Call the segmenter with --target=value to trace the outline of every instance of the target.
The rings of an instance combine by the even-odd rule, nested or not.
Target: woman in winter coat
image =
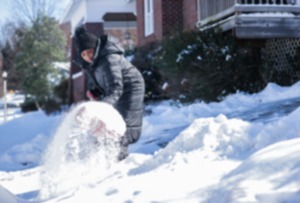
[[[79,54],[86,64],[83,66],[93,82],[94,87],[87,92],[88,97],[93,97],[94,99],[109,103],[121,114],[126,124],[127,129],[125,134],[122,138],[121,145],[121,152],[118,158],[121,160],[127,156],[128,152],[128,145],[136,142],[140,138],[142,125],[144,99],[145,85],[143,77],[137,68],[132,65],[123,55],[125,51],[118,44],[116,39],[110,36],[105,35],[98,38],[83,27],[78,27],[75,32],[75,41],[77,48]]]

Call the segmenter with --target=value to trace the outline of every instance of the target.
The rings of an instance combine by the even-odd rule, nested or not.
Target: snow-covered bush
[[[182,100],[191,101],[198,99],[205,101],[216,101],[229,94],[241,91],[252,93],[260,90],[264,87],[266,83],[262,78],[262,67],[266,64],[262,59],[259,52],[250,45],[244,43],[240,43],[235,37],[227,33],[223,33],[213,30],[206,31],[194,31],[183,33],[179,33],[168,38],[163,41],[161,52],[155,60],[155,64],[164,74],[168,76],[169,82],[169,86],[173,87],[170,94]]]

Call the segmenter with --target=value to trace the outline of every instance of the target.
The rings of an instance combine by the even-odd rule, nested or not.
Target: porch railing
[[[200,20],[203,19],[213,16],[235,5],[237,0],[198,0],[198,4],[199,8],[198,11],[200,12],[199,14],[199,18]]]
[[[289,7],[293,6],[297,4],[297,0],[198,0],[199,14],[199,19],[200,21],[214,16],[216,20],[217,19],[235,12],[237,11],[234,7],[240,6],[246,8],[246,11],[250,10],[254,12],[257,10],[257,12],[266,11],[270,10],[271,11],[277,11],[288,12],[289,10],[288,6]],[[295,9],[291,9],[292,12]],[[298,10],[299,8],[300,4],[299,6],[298,4]]]
[[[243,4],[261,4],[278,5],[287,5],[291,4],[293,5],[297,3],[296,1],[298,0],[236,0],[236,3]]]

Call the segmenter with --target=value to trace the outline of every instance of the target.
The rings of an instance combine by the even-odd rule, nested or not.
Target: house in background
[[[86,86],[87,80],[86,76],[80,67],[76,66],[73,61],[76,56],[76,52],[74,44],[74,34],[76,27],[83,25],[91,32],[98,36],[105,34],[113,35],[118,38],[125,49],[131,49],[137,45],[136,13],[136,3],[132,0],[71,0],[60,23],[62,28],[68,37],[69,43],[70,68],[69,91],[69,102],[71,103],[81,101],[86,99]]]
[[[198,15],[198,0],[110,0],[72,0],[69,5],[61,21],[61,27],[69,36],[70,41],[69,52],[71,62],[74,59],[76,52],[73,45],[73,37],[75,28],[80,25],[84,25],[96,35],[108,34],[113,35],[120,39],[125,49],[131,49],[132,47],[145,45],[150,42],[163,39],[163,37],[169,36],[176,32],[181,32],[186,30],[197,29]],[[78,67],[73,63],[71,63],[69,87],[70,103],[77,102],[86,99],[85,93],[86,77],[80,67]]]
[[[217,0],[198,0],[198,14],[199,18],[198,25],[199,29],[206,29],[210,27],[220,27],[222,31],[231,33],[240,41],[251,42],[252,45],[257,47],[258,53],[261,57],[268,58],[274,62],[274,66],[280,73],[288,73],[291,69],[287,56],[291,56],[295,55],[297,47],[300,47],[300,0]]]
[[[160,40],[177,32],[180,32],[197,28],[199,2],[196,0],[136,0],[137,10],[137,21],[138,37],[139,47],[153,41]]]
[[[230,32],[240,41],[251,41],[260,50],[262,55],[267,55],[275,61],[277,70],[286,69],[289,65],[286,55],[295,55],[296,47],[300,46],[300,0],[171,0],[137,0],[137,5],[138,39],[139,45],[143,45],[153,41],[159,40],[175,32],[196,29],[204,30],[213,27],[219,27],[224,32]]]
[[[106,33],[114,35],[121,40],[125,48],[130,48],[133,46],[143,46],[151,42],[160,40],[174,33],[196,29],[203,30],[213,27],[219,27],[224,32],[230,33],[234,35],[239,42],[251,42],[254,48],[254,52],[262,57],[267,57],[275,62],[275,68],[281,71],[288,71],[290,66],[286,55],[294,55],[296,52],[296,48],[300,46],[300,0],[72,0],[62,21],[62,25],[69,24],[70,35],[73,36],[75,28],[83,23],[86,27],[97,35]],[[85,77],[81,69],[71,62],[70,77],[70,102],[80,101],[85,99]],[[74,47],[70,46],[71,60],[74,58],[75,52]]]

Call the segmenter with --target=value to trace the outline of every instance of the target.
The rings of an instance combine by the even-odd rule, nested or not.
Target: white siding
[[[136,13],[136,1],[131,1],[133,2],[129,3],[128,4],[126,0],[86,0],[87,2],[87,22],[102,22],[102,18],[105,13],[110,12],[129,12]]]
[[[102,18],[105,13],[110,12],[131,12],[135,14],[136,14],[136,1],[116,0],[76,0],[78,1],[73,1],[62,20],[62,22],[70,21],[72,29],[72,35],[77,25],[83,23],[87,23],[102,22],[103,20]]]

